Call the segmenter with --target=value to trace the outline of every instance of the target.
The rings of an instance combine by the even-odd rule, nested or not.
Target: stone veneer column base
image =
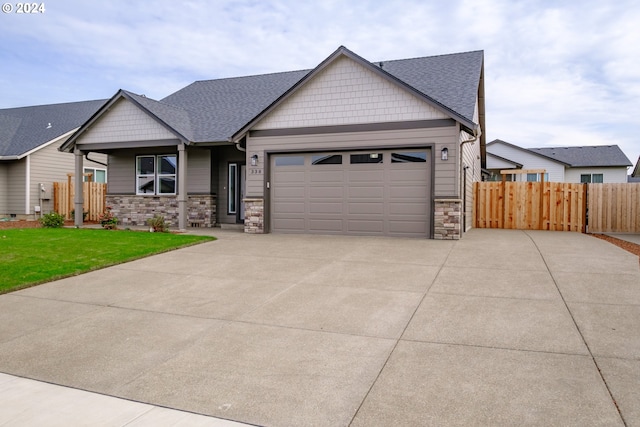
[[[245,213],[244,232],[252,234],[264,234],[264,200],[260,198],[248,198],[244,199],[245,209]]]
[[[434,239],[445,240],[458,240],[461,236],[461,221],[462,199],[434,199]]]
[[[178,204],[176,196],[152,196],[130,195],[106,195],[106,205],[112,207],[112,213],[118,218],[120,226],[137,226],[146,225],[146,221],[156,215],[161,215],[165,217],[165,221],[172,227],[178,227]],[[189,195],[187,202],[187,225],[196,224],[203,227],[214,227],[216,220],[216,195]]]

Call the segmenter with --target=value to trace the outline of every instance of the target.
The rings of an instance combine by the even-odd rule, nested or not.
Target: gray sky
[[[369,61],[390,60],[476,50],[485,51],[486,131],[488,141],[498,138],[525,147],[618,144],[634,165],[640,154],[640,143],[636,133],[640,118],[640,7],[636,0],[527,1],[473,0],[316,1],[290,0],[207,1],[201,0],[97,1],[61,0],[44,2],[44,13],[17,14],[18,2],[9,2],[12,12],[0,14],[0,108],[110,98],[120,87],[158,100],[196,80],[313,68],[342,44]]]

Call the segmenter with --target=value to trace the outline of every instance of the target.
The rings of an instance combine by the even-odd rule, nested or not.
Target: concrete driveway
[[[149,404],[251,424],[276,426],[467,425],[640,425],[640,272],[638,258],[604,241],[576,233],[474,229],[458,242],[390,238],[268,235],[260,236],[214,230],[219,240],[0,296],[0,373],[42,381]],[[0,398],[0,412],[20,402],[36,409],[36,398],[27,394],[13,401]],[[176,425],[173,421],[156,416],[155,425]],[[15,424],[10,417],[0,415],[0,423]],[[102,425],[131,425],[126,421],[110,421]],[[65,424],[64,420],[49,419],[52,425]]]

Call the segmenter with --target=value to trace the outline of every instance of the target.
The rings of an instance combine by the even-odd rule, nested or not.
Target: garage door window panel
[[[425,152],[396,152],[391,154],[391,159],[392,163],[425,163],[427,156],[426,150]]]
[[[364,153],[360,154],[350,154],[350,164],[372,164],[383,163],[383,153]]]

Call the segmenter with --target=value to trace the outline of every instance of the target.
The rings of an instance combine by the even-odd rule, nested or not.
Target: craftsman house
[[[107,202],[123,225],[142,224],[155,214],[163,214],[173,225],[183,229],[190,225],[244,224],[246,233],[266,232],[381,235],[457,239],[472,223],[472,182],[480,180],[484,159],[484,92],[482,51],[372,63],[342,46],[312,70],[307,70],[196,82],[159,101],[120,90],[59,148],[75,154],[76,170],[82,170],[85,153],[106,153],[109,176]]]
[[[104,104],[106,100],[78,102],[0,109],[0,219],[33,219],[44,213],[50,212],[53,208],[52,183],[57,181],[66,182],[68,173],[74,172],[75,164],[73,155],[58,151],[60,144],[66,140]],[[94,154],[91,158],[87,158],[84,162],[82,173],[91,173],[94,180],[106,183],[106,164],[107,156],[103,154]]]
[[[620,148],[616,145],[531,148],[523,148],[501,140],[495,140],[487,143],[487,169],[491,175],[491,179],[497,180],[501,179],[500,170],[517,169],[522,170],[522,174],[507,175],[507,180],[524,181],[539,181],[543,178],[540,171],[545,170],[544,180],[554,182],[583,183],[623,183],[627,181],[627,170],[632,164]],[[524,173],[528,170],[534,171],[531,173]]]

